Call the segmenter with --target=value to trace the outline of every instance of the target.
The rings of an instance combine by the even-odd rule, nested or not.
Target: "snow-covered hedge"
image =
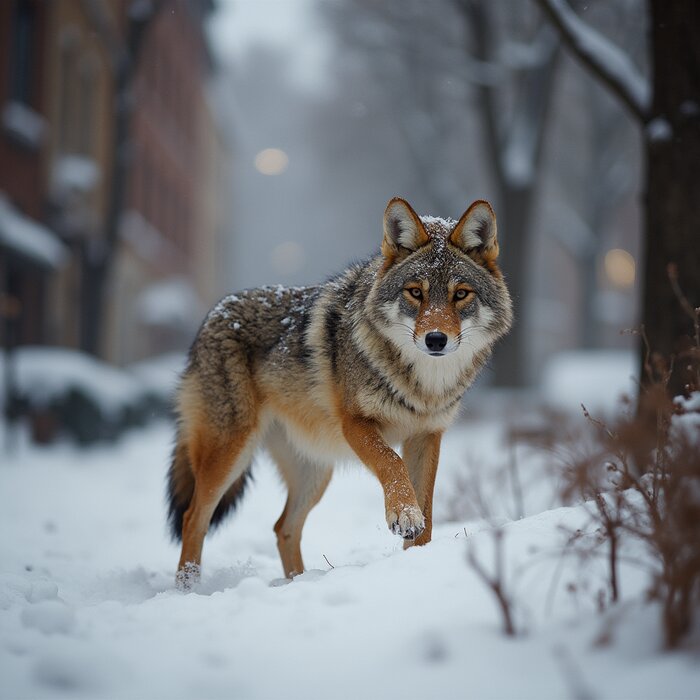
[[[102,362],[91,356],[71,349],[52,347],[22,347],[12,352],[9,369],[6,354],[0,355],[0,395],[6,415],[28,420],[33,438],[39,442],[49,442],[63,435],[82,444],[114,438],[130,427],[144,424],[154,418],[166,414],[170,409],[171,392],[184,361],[183,355],[178,360],[172,355],[154,359],[130,369],[121,369]],[[8,376],[12,384],[12,396],[8,399]],[[168,376],[172,383],[167,386]]]
[[[171,406],[177,381],[185,366],[185,354],[173,352],[157,356],[129,365],[127,369],[137,380],[141,389],[155,402],[164,406]]]

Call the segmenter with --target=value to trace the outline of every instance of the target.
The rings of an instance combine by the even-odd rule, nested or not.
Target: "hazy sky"
[[[307,85],[319,86],[324,81],[323,68],[328,49],[328,34],[317,18],[314,9],[317,0],[218,0],[218,10],[211,19],[209,27],[215,48],[221,60],[225,62],[234,61],[255,43],[269,43],[288,50],[292,77]]]

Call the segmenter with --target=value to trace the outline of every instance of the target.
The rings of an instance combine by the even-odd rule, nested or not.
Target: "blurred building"
[[[50,5],[38,0],[26,0],[22,2],[0,2],[0,143],[0,319],[3,345],[42,342],[49,338],[47,299],[54,272],[65,262],[65,251],[55,234],[44,225],[47,189],[46,172],[48,123],[47,119],[46,78],[46,51],[48,38]]]
[[[207,89],[214,68],[203,25],[213,6],[212,0],[162,0],[148,4],[137,0],[11,0],[0,3],[0,105],[2,118],[0,138],[0,243],[3,304],[6,314],[22,314],[18,342],[90,347],[113,362],[123,363],[188,345],[204,310],[220,293],[219,261],[225,223],[220,213],[226,192],[226,151]],[[100,337],[89,339],[95,324],[95,259],[109,259],[104,311],[97,318]],[[120,181],[125,186],[121,209],[115,217],[113,194]],[[129,115],[126,135],[119,131],[118,110],[126,107]],[[126,82],[120,72],[125,56],[133,67]],[[24,222],[24,229],[15,224],[13,236],[5,233],[4,221]],[[116,153],[127,155],[125,170],[118,169]]]
[[[48,124],[47,157],[45,167],[47,217],[70,250],[70,262],[60,274],[52,302],[51,316],[53,323],[51,342],[72,347],[83,347],[85,342],[85,276],[92,252],[101,244],[107,213],[113,152],[112,135],[112,114],[114,109],[113,74],[109,53],[102,36],[94,30],[93,19],[86,11],[89,4],[69,0],[46,4],[48,18],[45,79]],[[118,16],[118,2],[103,3],[104,10],[116,26]]]
[[[213,4],[207,0],[196,3],[180,1],[170,3],[175,11],[161,11],[155,18],[141,53],[133,93],[135,108],[132,125],[132,159],[126,209],[121,229],[122,241],[109,332],[111,358],[121,363],[170,348],[188,345],[206,307],[220,295],[219,261],[222,232],[219,213],[223,199],[217,195],[223,186],[225,152],[206,91],[213,64],[202,25]]]

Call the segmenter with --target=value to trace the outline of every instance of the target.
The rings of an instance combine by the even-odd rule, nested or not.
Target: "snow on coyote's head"
[[[445,357],[461,358],[468,363],[474,355],[488,348],[509,329],[512,321],[511,299],[497,264],[498,250],[496,218],[490,203],[482,200],[475,201],[458,221],[428,216],[418,216],[405,200],[396,197],[389,202],[384,215],[384,235],[382,246],[384,264],[373,291],[373,305],[378,327],[408,358],[430,357],[432,362],[444,362]]]

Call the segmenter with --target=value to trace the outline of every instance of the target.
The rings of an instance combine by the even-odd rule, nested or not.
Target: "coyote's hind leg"
[[[329,483],[332,473],[331,467],[318,465],[299,456],[288,442],[280,429],[268,438],[267,446],[288,488],[288,497],[283,512],[274,527],[285,576],[289,578],[304,571],[304,566],[301,553],[301,537],[304,524],[309,513],[322,497]]]
[[[195,484],[191,502],[183,517],[182,540],[182,547],[176,582],[179,588],[188,589],[198,580],[200,571],[203,541],[209,527],[212,516],[219,502],[231,485],[240,477],[249,465],[251,453],[252,430],[239,430],[235,435],[225,438],[212,431],[200,429],[191,438],[188,446]]]

